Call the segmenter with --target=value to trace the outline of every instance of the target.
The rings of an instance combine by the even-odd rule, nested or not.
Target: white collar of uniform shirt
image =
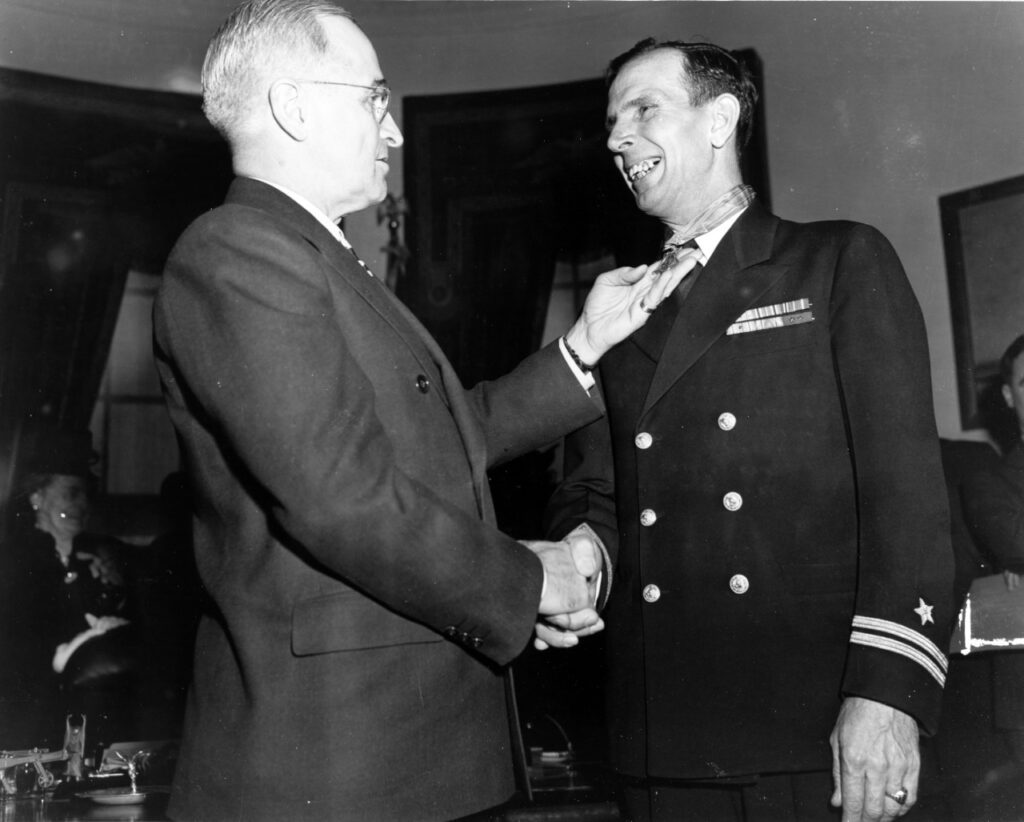
[[[724,236],[737,220],[750,206],[747,206],[730,217],[708,232],[694,239],[700,252],[700,258],[698,262],[705,266]]]

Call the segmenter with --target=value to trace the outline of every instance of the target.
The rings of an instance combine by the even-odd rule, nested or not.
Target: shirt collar
[[[747,210],[748,206],[728,218],[706,233],[694,238],[702,258],[699,262],[705,266],[725,235],[742,214]]]
[[[341,228],[329,218],[327,214],[302,195],[284,186],[264,178],[252,177],[251,179],[270,185],[292,199],[311,214],[320,223],[340,242],[348,248],[352,248]]]

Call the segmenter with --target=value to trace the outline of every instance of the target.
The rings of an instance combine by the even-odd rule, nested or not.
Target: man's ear
[[[1004,383],[1001,389],[1003,398],[1008,408],[1012,409],[1015,407],[1014,404],[1012,392],[1009,386]]]
[[[307,138],[309,129],[309,112],[305,107],[300,91],[300,85],[292,80],[284,79],[278,79],[272,84],[269,91],[269,103],[273,117],[278,126],[294,140],[301,142]]]
[[[731,137],[735,134],[738,124],[740,112],[740,103],[734,95],[727,93],[723,93],[709,103],[712,117],[711,136],[711,141],[714,148],[720,149],[727,145]]]

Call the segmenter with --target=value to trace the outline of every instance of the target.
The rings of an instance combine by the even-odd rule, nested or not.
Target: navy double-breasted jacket
[[[845,221],[799,224],[778,219],[754,203],[726,233],[673,321],[653,320],[601,360],[600,379],[609,413],[567,439],[566,476],[550,507],[551,536],[561,536],[584,521],[592,524],[616,561],[606,615],[609,655],[608,705],[613,762],[632,775],[699,778],[831,767],[828,737],[844,694],[860,695],[898,707],[916,717],[927,733],[935,729],[946,668],[945,650],[953,610],[951,554],[947,506],[934,421],[926,339],[921,314],[893,248],[874,228]]]

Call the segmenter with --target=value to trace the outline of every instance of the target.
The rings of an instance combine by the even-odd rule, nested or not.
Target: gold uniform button
[[[644,509],[641,513],[640,518],[641,524],[646,527],[652,526],[657,520],[657,514],[651,509]]]
[[[653,584],[648,584],[643,588],[642,595],[644,600],[649,603],[657,602],[660,598],[661,594],[659,587]]]
[[[650,448],[653,442],[653,437],[648,432],[640,432],[635,438],[635,444],[639,449],[644,450]]]
[[[723,498],[723,506],[730,511],[737,511],[743,506],[743,498],[738,492],[728,492]]]
[[[749,590],[750,584],[748,578],[742,574],[736,574],[731,577],[729,581],[729,586],[732,592],[738,595],[744,594]]]
[[[718,424],[721,430],[726,431],[731,431],[736,426],[737,420],[734,414],[727,412],[723,412],[718,419]]]
[[[423,374],[417,376],[416,381],[416,388],[422,393],[426,394],[430,388],[430,380]]]

